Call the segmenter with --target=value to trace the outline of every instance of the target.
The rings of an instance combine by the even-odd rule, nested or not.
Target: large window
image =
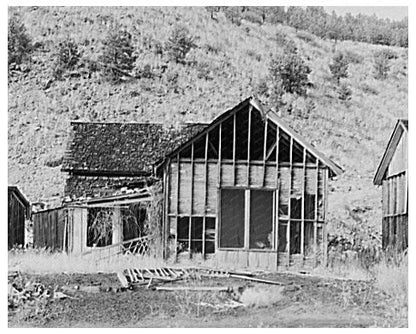
[[[245,189],[221,189],[221,213],[220,236],[220,248],[244,248],[244,240],[245,232],[244,234],[245,220]]]
[[[273,245],[273,191],[254,190],[250,190],[250,237],[249,248],[254,249],[270,249]]]
[[[221,211],[220,238],[219,242],[220,248],[239,248],[262,249],[271,249],[273,246],[273,191],[259,190],[233,189],[221,189]],[[248,245],[245,244],[245,239],[246,233],[249,233],[248,241]],[[248,231],[246,231],[246,219],[248,219]]]

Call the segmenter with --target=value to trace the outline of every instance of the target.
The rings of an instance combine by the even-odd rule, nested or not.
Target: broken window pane
[[[291,221],[290,226],[290,254],[300,254],[301,236],[301,222],[295,221]]]
[[[114,214],[113,209],[105,208],[88,208],[87,229],[87,247],[103,247],[108,246],[112,244],[113,226],[113,216]]]
[[[273,191],[251,190],[250,195],[250,238],[249,247],[253,249],[268,249],[272,248],[273,214]]]
[[[287,252],[287,221],[279,221],[278,234],[278,252]]]

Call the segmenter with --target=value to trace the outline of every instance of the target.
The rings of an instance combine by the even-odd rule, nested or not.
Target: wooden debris
[[[242,279],[252,281],[266,284],[279,285],[285,285],[285,284],[281,282],[264,279],[260,278],[250,277],[242,275],[230,274],[230,277]]]
[[[233,289],[229,287],[219,287],[215,286],[211,287],[203,286],[193,286],[189,287],[183,286],[167,287],[161,286],[163,287],[155,287],[154,289],[158,291],[206,291],[227,292],[231,292]]]

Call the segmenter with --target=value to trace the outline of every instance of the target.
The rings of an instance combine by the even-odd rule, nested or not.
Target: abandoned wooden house
[[[309,267],[326,261],[326,217],[328,180],[343,172],[341,168],[318,151],[284,122],[272,111],[265,112],[259,103],[253,98],[248,98],[235,107],[223,113],[198,134],[176,149],[167,154],[157,167],[157,175],[163,179],[165,205],[163,223],[165,256],[191,256],[199,253],[205,258],[213,256],[218,263],[241,267],[261,267],[275,270],[284,267]]]
[[[221,114],[209,124],[188,124],[175,129],[156,124],[72,122],[72,132],[62,170],[68,174],[65,192],[69,198],[84,197],[82,201],[65,203],[66,217],[60,244],[67,251],[81,253],[99,248],[109,249],[134,237],[123,230],[113,230],[120,225],[120,211],[111,213],[112,233],[108,239],[99,242],[88,239],[96,208],[108,208],[112,196],[123,188],[138,189],[152,184],[156,180],[162,180],[163,198],[163,216],[160,221],[163,256],[177,258],[201,256],[206,259],[213,257],[221,264],[278,269],[284,267],[306,267],[326,262],[326,232],[325,220],[328,180],[342,172],[341,168],[318,151],[284,122],[272,111],[265,112],[257,101],[250,97],[235,107]]]
[[[17,245],[24,246],[25,244],[25,220],[30,218],[30,203],[19,189],[18,187],[14,186],[8,186],[8,249],[10,249]]]
[[[65,189],[66,200],[63,206],[52,209],[39,211],[33,215],[34,225],[34,247],[47,247],[52,250],[63,250],[72,254],[82,254],[93,249],[100,253],[104,248],[112,254],[130,249],[145,239],[145,225],[146,211],[151,197],[146,187],[154,183],[153,164],[171,150],[185,142],[203,128],[204,124],[182,124],[175,127],[166,127],[161,124],[137,123],[95,123],[73,121],[71,125],[71,131],[66,154],[64,158],[62,171],[68,174]]]
[[[373,181],[375,185],[382,186],[382,243],[383,249],[394,248],[400,251],[408,248],[408,119],[399,119],[396,124],[385,151],[377,170]]]

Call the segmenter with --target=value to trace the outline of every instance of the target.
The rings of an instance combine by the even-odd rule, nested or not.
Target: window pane
[[[250,194],[250,239],[249,246],[250,248],[259,249],[272,248],[273,210],[273,191],[252,190]]]
[[[244,219],[245,197],[245,190],[241,189],[221,189],[221,212],[220,235],[220,247],[225,248],[240,248],[244,247]]]

